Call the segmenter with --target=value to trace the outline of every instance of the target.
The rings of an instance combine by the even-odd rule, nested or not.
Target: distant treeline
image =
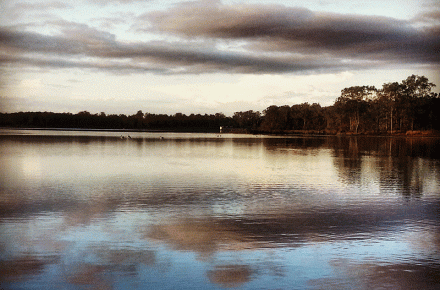
[[[301,133],[334,134],[340,133],[353,134],[380,134],[401,133],[419,131],[440,130],[440,98],[438,94],[431,92],[435,85],[423,76],[411,75],[400,83],[396,82],[383,84],[382,88],[378,89],[373,86],[356,86],[343,89],[340,96],[332,106],[322,107],[318,104],[311,104],[306,103],[289,106],[270,106],[261,113],[257,111],[245,111],[235,112],[232,117],[227,117],[223,113],[211,114],[194,114],[188,115],[177,113],[173,115],[143,113],[141,109],[135,115],[108,115],[103,112],[99,114],[92,114],[84,110],[76,114],[68,113],[34,112],[0,113],[0,127],[38,128],[115,129],[156,130],[198,132],[219,132],[219,127],[223,127],[225,131],[265,133]]]
[[[128,116],[124,114],[114,115],[116,114],[108,115],[102,111],[100,114],[92,114],[87,111],[82,111],[76,114],[68,113],[38,112],[23,112],[4,114],[0,114],[0,126],[7,127],[30,128],[67,128],[90,129],[110,129],[133,130],[148,130],[177,131],[218,132],[220,126],[232,126],[232,118],[228,118],[224,114],[218,113],[214,115],[208,115],[192,114],[188,116],[184,114],[178,113],[174,115],[143,113],[140,109],[136,114]]]

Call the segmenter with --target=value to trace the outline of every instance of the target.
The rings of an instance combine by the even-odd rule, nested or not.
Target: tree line
[[[196,132],[218,132],[220,126],[230,131],[262,133],[301,133],[334,134],[340,133],[353,134],[389,134],[415,131],[440,130],[440,96],[431,90],[436,86],[423,76],[411,75],[401,82],[385,83],[379,90],[373,86],[355,86],[343,89],[340,95],[332,106],[322,107],[318,104],[303,103],[290,106],[270,106],[261,113],[253,110],[235,112],[231,118],[222,113],[210,114],[195,114],[187,115],[180,113],[172,115],[144,113],[140,110],[132,115],[99,113],[95,114],[85,111],[75,114],[69,113],[35,112],[0,113],[0,127],[104,129],[158,130]]]
[[[271,106],[265,109],[262,114],[251,111],[235,113],[233,117],[237,120],[238,125],[256,131],[279,133],[311,133],[336,134],[340,133],[353,134],[394,134],[419,131],[433,131],[440,130],[440,95],[431,91],[434,85],[424,76],[411,75],[401,82],[386,83],[379,89],[373,86],[355,86],[343,89],[340,95],[332,106],[322,107],[317,103],[312,104],[304,103],[291,106]]]
[[[211,114],[195,114],[187,115],[180,113],[173,115],[144,113],[140,110],[135,114],[131,115],[119,114],[120,115],[112,114],[107,115],[104,111],[98,114],[93,114],[87,111],[82,111],[76,114],[68,113],[38,112],[23,112],[0,114],[0,126],[5,127],[28,128],[61,128],[95,129],[146,130],[175,131],[204,132],[218,132],[220,126],[232,126],[232,118],[228,118],[223,113]]]

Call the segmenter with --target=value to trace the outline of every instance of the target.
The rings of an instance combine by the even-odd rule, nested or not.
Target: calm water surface
[[[310,137],[277,137],[241,135],[149,133],[130,133],[131,138],[120,139],[129,133],[18,130],[1,130],[0,138],[0,289],[363,289],[438,289],[440,285],[440,145],[439,139]]]

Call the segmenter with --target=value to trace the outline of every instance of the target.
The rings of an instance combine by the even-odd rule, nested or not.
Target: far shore
[[[434,130],[423,130],[401,131],[388,132],[384,133],[370,132],[337,132],[329,130],[318,131],[314,130],[299,130],[277,131],[270,132],[238,129],[237,130],[231,129],[226,132],[221,132],[213,130],[200,130],[200,128],[168,128],[151,130],[145,129],[119,129],[97,128],[36,128],[28,127],[24,128],[20,127],[0,127],[0,130],[31,130],[35,131],[39,130],[48,131],[85,131],[108,132],[134,132],[157,133],[203,133],[226,134],[272,135],[287,136],[334,136],[355,137],[359,136],[372,137],[440,137],[440,131]]]

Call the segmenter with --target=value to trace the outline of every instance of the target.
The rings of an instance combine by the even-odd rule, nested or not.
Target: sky
[[[271,105],[283,106],[304,103],[318,103],[322,106],[332,105],[343,89],[352,86],[372,85],[380,88],[384,83],[401,81],[413,74],[425,76],[436,85],[434,92],[440,92],[440,2],[436,0],[338,1],[316,0],[303,1],[257,0],[203,0],[197,1],[137,0],[66,0],[62,1],[24,0],[0,0],[0,112],[35,111],[70,112],[88,111],[92,113],[123,114],[131,115],[142,109],[144,113],[167,114],[208,114],[223,113],[230,117],[234,112],[252,110],[261,112]]]

